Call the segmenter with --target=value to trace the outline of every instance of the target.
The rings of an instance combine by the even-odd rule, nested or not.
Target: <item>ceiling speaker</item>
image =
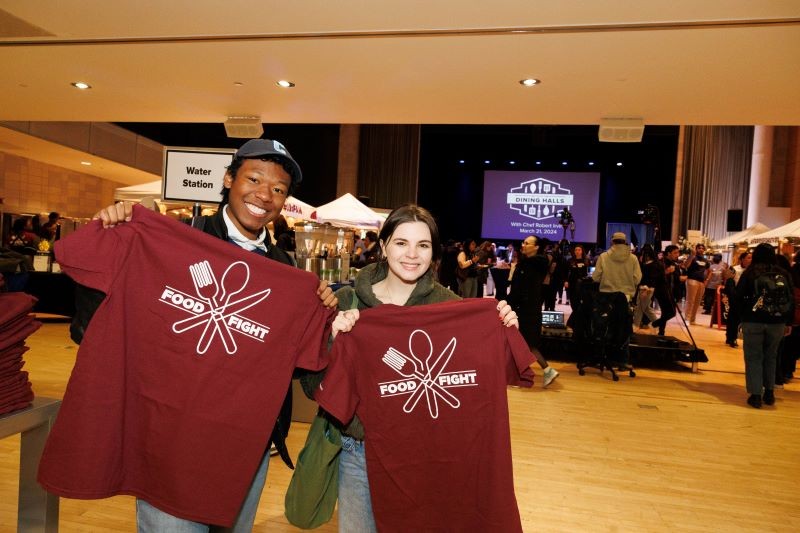
[[[224,124],[227,136],[233,138],[242,138],[255,139],[260,138],[263,133],[263,128],[260,117],[228,117]]]
[[[644,130],[643,120],[638,118],[610,118],[601,120],[598,133],[598,138],[600,142],[641,142]]]

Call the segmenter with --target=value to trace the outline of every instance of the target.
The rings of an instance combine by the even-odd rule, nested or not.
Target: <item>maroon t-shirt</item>
[[[517,328],[505,328],[497,317],[496,302],[476,299],[412,307],[385,305],[363,311],[354,330],[336,337],[328,370],[315,396],[322,407],[344,423],[357,414],[364,424],[368,476],[377,529],[382,532],[437,531],[522,531],[514,492],[506,385],[532,386],[533,373],[528,366],[535,360]]]
[[[237,514],[268,441],[295,367],[320,370],[327,364],[324,347],[330,311],[322,306],[316,293],[319,282],[314,275],[265,258],[160,215],[136,207],[132,222],[106,230],[96,221],[56,244],[56,256],[63,270],[80,283],[107,293],[85,333],[58,417],[45,448],[39,468],[39,481],[48,491],[71,498],[102,498],[120,494],[134,495],[175,516],[206,523],[230,525]]]

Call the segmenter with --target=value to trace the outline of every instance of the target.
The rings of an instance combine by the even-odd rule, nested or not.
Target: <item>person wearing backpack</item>
[[[767,405],[774,405],[775,401],[774,393],[777,352],[782,337],[791,333],[795,305],[793,287],[790,274],[777,265],[774,249],[769,243],[760,243],[753,252],[751,265],[743,272],[736,289],[736,299],[742,323],[746,386],[748,395],[747,403],[754,408],[761,408],[762,402]]]

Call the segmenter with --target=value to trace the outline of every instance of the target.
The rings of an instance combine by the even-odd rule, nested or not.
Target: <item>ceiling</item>
[[[221,123],[229,116],[256,116],[266,123],[569,124],[598,124],[603,117],[641,117],[645,124],[800,125],[800,0],[673,0],[669,2],[614,0],[495,0],[491,3],[459,0],[419,0],[367,2],[360,0],[306,0],[301,2],[237,0],[117,0],[0,0],[0,121],[61,121]],[[542,80],[539,86],[523,87],[518,81],[530,77]],[[275,85],[278,79],[292,80],[297,86],[286,90]],[[69,84],[80,79],[93,87],[81,92]]]

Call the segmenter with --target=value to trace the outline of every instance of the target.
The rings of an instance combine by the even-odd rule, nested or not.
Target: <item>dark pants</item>
[[[728,317],[726,327],[726,343],[731,344],[737,340],[740,323],[740,319],[738,310],[733,301],[734,300],[729,300],[730,303]]]
[[[550,284],[544,284],[542,288],[544,304],[544,310],[549,311],[555,311],[556,291],[555,287]]]
[[[518,312],[519,326],[519,330],[525,340],[529,346],[539,348],[541,345],[542,318],[541,312],[529,314],[522,312]]]
[[[676,316],[674,302],[667,288],[657,288],[654,295],[660,309],[661,313],[660,317],[652,323],[652,327],[659,327],[659,332],[663,333],[665,327],[667,322]]]

